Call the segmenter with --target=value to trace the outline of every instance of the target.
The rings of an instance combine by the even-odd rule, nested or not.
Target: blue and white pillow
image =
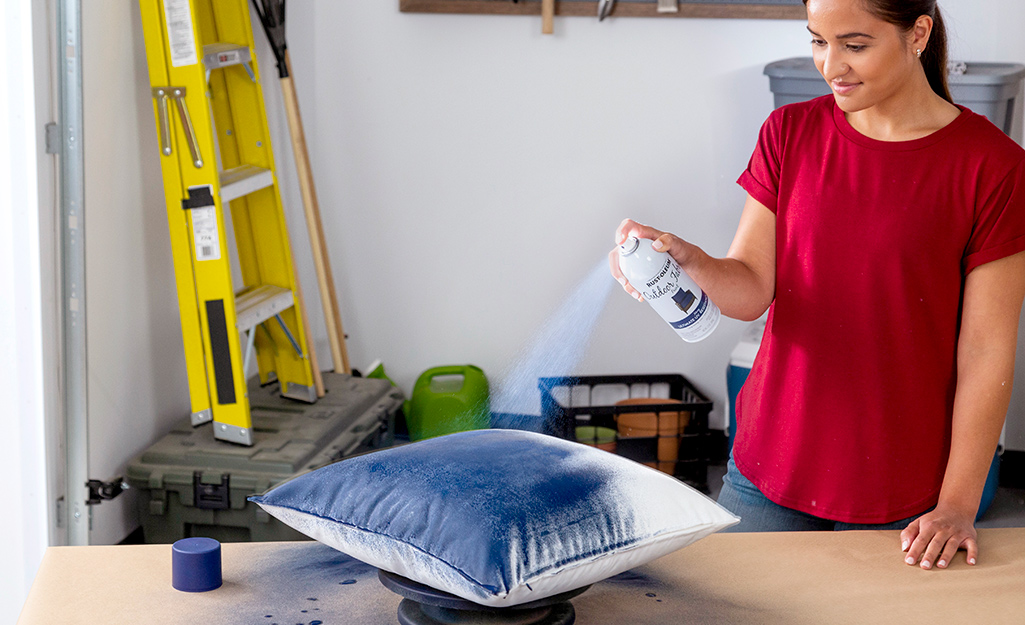
[[[263,495],[250,498],[270,514],[303,533],[371,565],[486,606],[513,606],[579,588],[658,558],[737,522],[737,518],[701,493],[666,474],[602,450],[545,435],[513,430],[483,430],[457,433],[348,459],[294,478]]]

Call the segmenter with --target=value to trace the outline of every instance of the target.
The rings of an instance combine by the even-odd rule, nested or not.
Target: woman
[[[899,528],[906,563],[946,569],[960,548],[973,565],[979,556],[974,520],[1010,398],[1018,323],[1025,286],[1025,152],[984,118],[952,103],[946,84],[946,41],[942,19],[934,0],[805,0],[816,67],[832,88],[833,95],[776,109],[765,123],[749,165],[738,182],[749,193],[733,244],[725,258],[713,258],[679,237],[627,220],[616,230],[617,243],[632,235],[657,241],[729,317],[753,321],[769,309],[763,344],[737,403],[738,430],[719,502],[743,518],[740,530]],[[613,275],[639,300],[640,295],[621,275],[615,250],[610,258]]]

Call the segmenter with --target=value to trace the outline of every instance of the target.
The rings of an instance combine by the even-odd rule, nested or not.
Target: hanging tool
[[[615,0],[600,0],[598,6],[598,17],[599,21],[604,20],[611,12],[615,3]]]
[[[320,214],[299,107],[296,90],[292,79],[285,35],[285,0],[252,0],[276,59],[300,185],[307,227],[316,271],[325,320],[335,371],[352,373],[344,341],[344,334]]]
[[[554,16],[555,0],[542,0],[542,34],[553,34],[554,28]]]
[[[255,437],[248,399],[247,361],[255,356],[262,384],[276,379],[285,397],[313,403],[318,395],[289,238],[278,186],[257,63],[253,51],[253,33],[247,0],[140,0],[148,67],[160,148],[160,158],[194,426],[211,421],[216,439],[252,446]],[[236,260],[244,283],[236,289],[225,211],[230,208]]]

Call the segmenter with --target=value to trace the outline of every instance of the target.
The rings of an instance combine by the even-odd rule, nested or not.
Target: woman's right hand
[[[627,219],[622,222],[616,231],[615,240],[618,246],[631,236],[652,240],[654,250],[668,253],[689,276],[719,308],[723,315],[749,322],[760,317],[773,302],[776,285],[776,215],[749,195],[733,243],[725,258],[712,258],[697,246],[676,236]],[[618,249],[613,249],[609,256],[611,273],[629,294],[643,302],[641,294],[628,283],[620,268]]]
[[[634,288],[622,273],[619,262],[619,246],[630,237],[653,240],[656,251],[666,251],[672,254],[672,250],[680,240],[673,235],[634,221],[630,219],[625,219],[616,230],[615,237],[616,247],[609,254],[609,261],[611,274],[623,287],[629,294],[639,301],[644,301],[641,293]]]

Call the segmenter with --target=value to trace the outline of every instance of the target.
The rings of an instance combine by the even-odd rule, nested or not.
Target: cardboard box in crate
[[[608,428],[618,432],[615,453],[652,466],[657,466],[703,491],[708,492],[707,469],[710,463],[720,461],[719,446],[708,426],[712,402],[680,374],[647,374],[541,378],[539,382],[543,415],[547,433],[571,440],[577,440],[576,427]],[[650,431],[650,436],[638,435],[630,429],[637,425],[620,417],[640,413],[655,413],[663,426]],[[682,432],[675,427],[664,428],[664,416],[681,413],[685,415],[681,420]],[[679,445],[675,460],[667,464],[665,452],[667,443]],[[621,401],[648,397],[645,403],[625,404]],[[654,401],[660,398],[666,399],[664,403]]]

